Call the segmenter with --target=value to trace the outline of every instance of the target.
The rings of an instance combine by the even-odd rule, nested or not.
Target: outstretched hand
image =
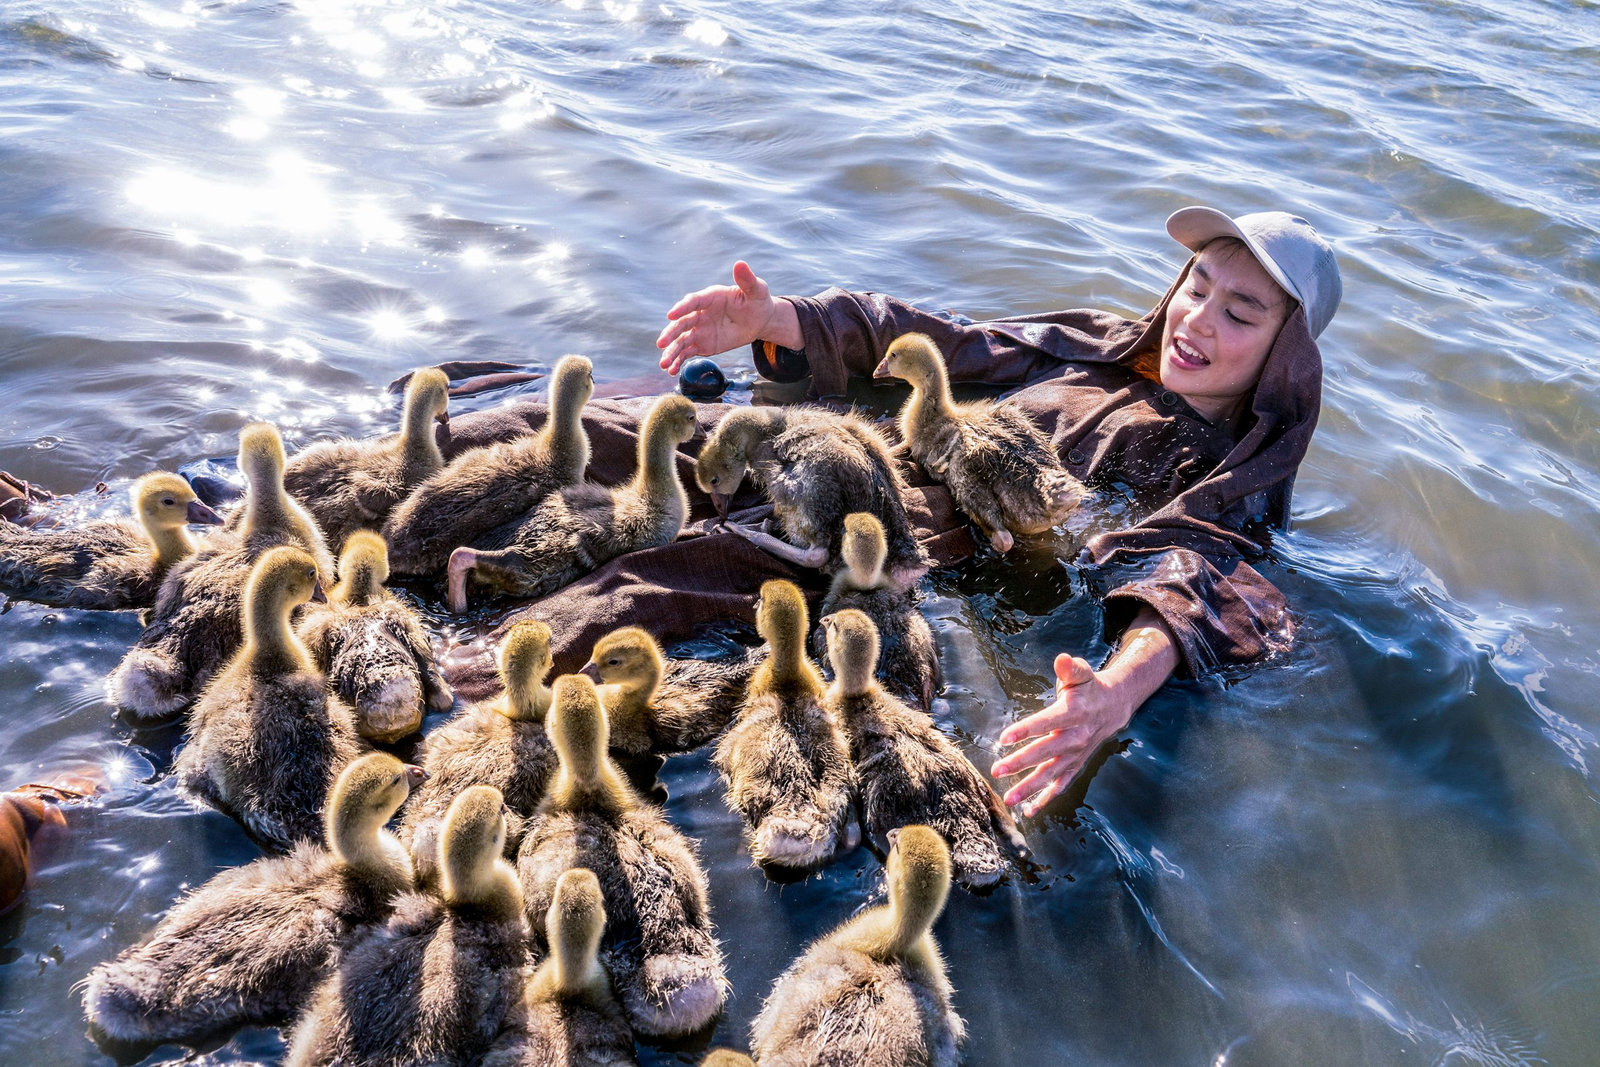
[[[733,268],[734,285],[712,286],[684,296],[667,312],[668,324],[658,336],[657,345],[663,352],[659,363],[663,370],[676,375],[684,362],[695,356],[711,356],[743,346],[763,338],[778,340],[779,301],[774,300],[766,283],[758,277],[747,263],[741,260]]]
[[[1033,816],[1063,791],[1081,771],[1095,752],[1129,723],[1137,704],[1129,706],[1127,693],[1102,673],[1095,672],[1083,658],[1060,654],[1053,663],[1057,678],[1056,699],[1048,707],[1007,727],[1000,736],[1001,745],[1025,744],[995,762],[991,771],[996,778],[1027,772],[1004,793],[1007,806],[1021,805],[1022,815]]]

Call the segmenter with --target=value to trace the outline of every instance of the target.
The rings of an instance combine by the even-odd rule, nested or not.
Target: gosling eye
[[[170,507],[175,506],[175,500],[169,497],[170,498],[163,498],[162,505],[166,507]]]
[[[718,484],[720,480],[718,476],[714,476],[710,479],[710,483],[714,486]]]
[[[607,665],[616,666],[620,664],[620,659],[615,657],[607,659]]]

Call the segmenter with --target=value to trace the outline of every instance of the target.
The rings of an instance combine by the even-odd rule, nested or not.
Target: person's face
[[[1288,313],[1290,299],[1246,248],[1229,242],[1220,248],[1213,244],[1201,252],[1188,276],[1169,302],[1161,343],[1160,378],[1163,385],[1184,398],[1196,411],[1215,422],[1232,417],[1257,382],[1266,358]]]

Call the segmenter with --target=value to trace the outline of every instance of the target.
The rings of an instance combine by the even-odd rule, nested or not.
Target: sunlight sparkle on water
[[[384,308],[371,313],[366,320],[368,328],[377,339],[389,342],[402,340],[411,335],[413,331],[406,315],[398,309]]]
[[[729,34],[721,25],[714,21],[702,18],[693,20],[684,28],[684,35],[692,40],[711,46],[720,46],[728,40]]]
[[[290,291],[276,279],[252,279],[244,284],[245,292],[253,304],[263,308],[272,308],[284,304],[290,297]]]
[[[481,246],[470,246],[463,249],[461,253],[462,264],[468,267],[478,268],[489,266],[493,260],[492,253],[487,249]]]

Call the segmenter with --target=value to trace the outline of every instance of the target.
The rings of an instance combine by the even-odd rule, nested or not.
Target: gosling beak
[[[592,660],[579,670],[579,674],[589,678],[597,684],[601,684],[601,679],[598,665]]]
[[[442,410],[435,415],[434,421],[440,425],[448,427],[450,421],[449,412],[446,410]]]
[[[429,772],[419,766],[407,764],[404,769],[408,790],[413,791],[430,778]]]
[[[186,522],[190,524],[219,525],[225,521],[219,514],[200,500],[196,499],[188,503],[186,510]]]
[[[890,370],[887,356],[877,365],[872,374],[873,380],[884,380],[896,377]]]
[[[327,597],[319,576],[315,583],[311,595],[309,599],[313,602],[320,603],[327,603]]]
[[[709,494],[716,509],[720,519],[725,524],[728,520],[728,515],[730,496],[727,494],[713,492]]]

